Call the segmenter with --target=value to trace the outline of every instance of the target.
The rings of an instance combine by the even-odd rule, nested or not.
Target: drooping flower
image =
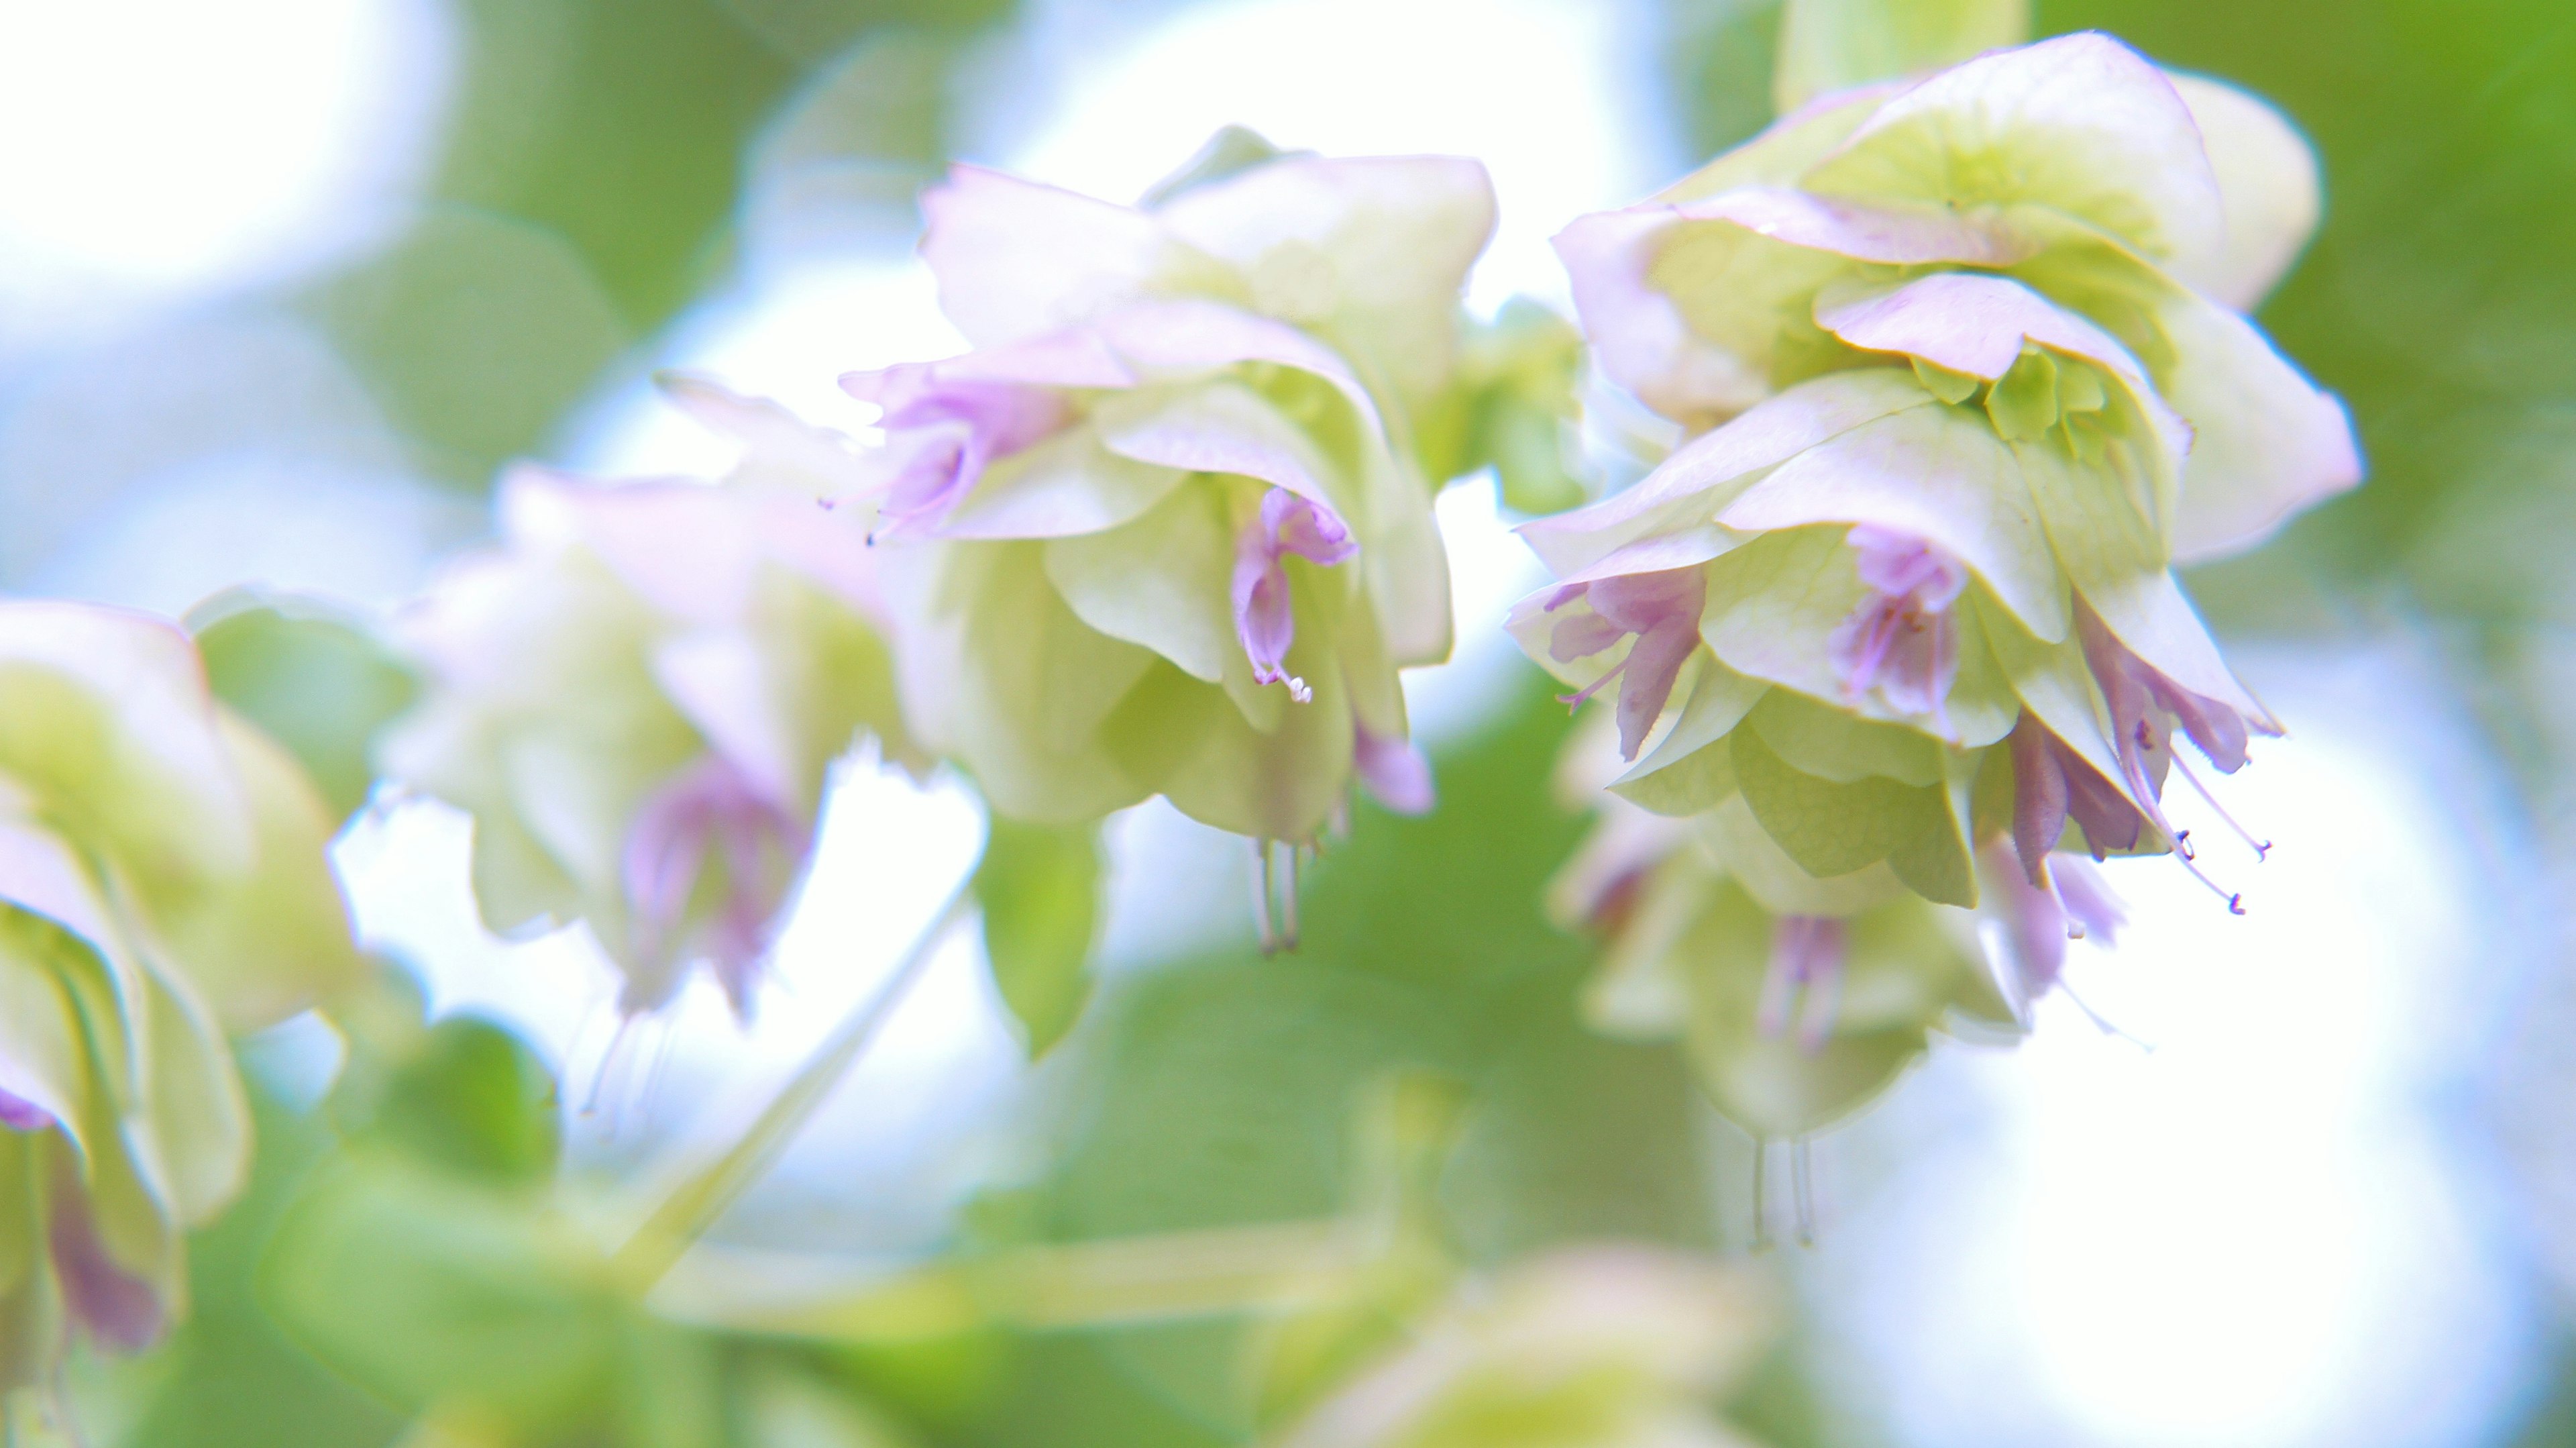
[[[1756,1140],[1752,1222],[1757,1245],[1769,1239],[1764,1171],[1774,1143],[1786,1144],[1797,1231],[1811,1241],[1817,1228],[1810,1141],[1884,1095],[1942,1036],[1981,1045],[2013,1044],[2033,1026],[2035,1002],[2060,986],[2070,939],[2110,945],[2125,916],[2121,904],[2082,854],[2052,853],[2027,873],[2011,843],[1991,837],[1976,859],[1986,889],[1975,911],[1923,900],[1884,862],[1825,879],[1807,872],[1769,833],[1740,796],[1687,818],[1646,810],[1601,788],[1617,768],[1611,730],[1592,720],[1577,728],[1558,765],[1558,794],[1597,811],[1594,829],[1549,887],[1548,910],[1558,926],[1596,941],[1597,960],[1581,1001],[1591,1028],[1627,1040],[1676,1042],[1710,1102]]]
[[[211,698],[194,645],[178,627],[137,613],[69,604],[0,602],[0,1204],[0,1393],[47,1381],[73,1332],[111,1350],[141,1349],[186,1311],[182,1233],[220,1212],[248,1172],[250,1119],[224,1034],[274,1024],[355,979],[362,968],[325,852],[334,825],[314,787],[284,750]]]
[[[380,742],[381,765],[396,785],[444,799],[473,815],[476,898],[493,930],[585,921],[626,977],[622,1009],[642,1012],[668,999],[692,963],[704,960],[739,1012],[748,1013],[774,921],[809,855],[830,763],[869,735],[893,758],[920,765],[895,704],[874,560],[863,536],[824,517],[812,498],[853,463],[847,444],[703,383],[676,381],[673,395],[747,446],[728,481],[592,482],[526,467],[505,478],[500,495],[502,545],[451,570],[398,624],[428,683],[421,703]]]
[[[842,492],[883,544],[905,702],[926,743],[966,766],[998,811],[1035,822],[1078,822],[1160,793],[1193,818],[1260,840],[1310,844],[1359,781],[1397,809],[1429,805],[1429,773],[1411,747],[1397,671],[1444,658],[1451,644],[1446,565],[1410,434],[1456,371],[1459,286],[1492,225],[1491,189],[1475,163],[1434,158],[1337,161],[1291,155],[1165,190],[1151,207],[1122,207],[966,166],[926,197],[923,249],[946,309],[977,351],[846,379],[852,393],[881,405],[884,440]]]
[[[1625,626],[1578,600],[1622,579],[1700,595],[1696,648],[1621,714],[1631,796],[1685,814],[1738,800],[1806,873],[1827,878],[1885,861],[1918,894],[1963,907],[1977,901],[1975,849],[2010,820],[2031,882],[2074,821],[2085,852],[2190,849],[2160,809],[2177,731],[2224,773],[2242,764],[2247,736],[2279,727],[2230,674],[2169,572],[2175,563],[2249,545],[2290,512],[2357,480],[2358,460],[2341,406],[2303,380],[2243,319],[2181,277],[2250,301],[2297,249],[2275,237],[2219,241],[2234,216],[2251,226],[2313,221],[2264,194],[2313,175],[2303,146],[2261,105],[2205,82],[2175,83],[2108,38],[2088,34],[1979,58],[1916,84],[1821,100],[1647,205],[1581,220],[1559,239],[1603,366],[1663,412],[1706,431],[1626,494],[1523,530],[1561,582],[1523,605],[1514,622],[1531,656],[1585,688],[1625,661],[1566,648]],[[2296,174],[2267,180],[2242,162]]]
[[[1348,1383],[1271,1442],[1275,1448],[1435,1448],[1506,1441],[1582,1444],[1587,1448],[1740,1448],[1746,1441],[1712,1412],[1712,1405],[1739,1381],[1770,1332],[1769,1296],[1757,1279],[1710,1261],[1636,1246],[1565,1249],[1517,1264],[1489,1280],[1472,1281],[1396,1349],[1358,1372]]]

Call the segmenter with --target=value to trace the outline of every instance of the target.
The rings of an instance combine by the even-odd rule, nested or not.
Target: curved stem
[[[866,1050],[927,967],[942,942],[971,907],[971,870],[880,985],[837,1025],[732,1145],[712,1160],[687,1172],[611,1257],[611,1271],[639,1297],[657,1283],[710,1225],[771,1167]]]

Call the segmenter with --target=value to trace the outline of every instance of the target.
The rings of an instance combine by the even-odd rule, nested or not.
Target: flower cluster
[[[926,197],[925,255],[946,311],[977,351],[846,378],[849,390],[881,407],[884,439],[847,495],[883,549],[907,712],[927,743],[963,764],[999,811],[1036,822],[1083,821],[1159,793],[1193,818],[1259,840],[1312,844],[1358,782],[1397,810],[1430,806],[1429,769],[1411,747],[1398,670],[1445,659],[1452,640],[1446,564],[1421,463],[1423,419],[1449,415],[1460,368],[1459,287],[1493,224],[1492,192],[1480,165],[1441,157],[1340,160],[1274,155],[1226,175],[1192,175],[1145,207],[1120,206],[965,166]]]
[[[422,702],[380,742],[382,771],[400,787],[434,795],[473,813],[475,895],[494,930],[583,920],[626,976],[624,1010],[648,1010],[669,998],[691,963],[705,960],[739,1012],[747,1012],[771,929],[810,852],[830,762],[869,734],[895,759],[926,766],[908,741],[894,699],[873,556],[860,535],[825,521],[812,499],[852,458],[847,444],[701,382],[674,381],[672,396],[746,447],[738,469],[721,484],[679,480],[601,483],[523,467],[502,482],[500,547],[460,563],[398,621],[397,635],[427,681]]]
[[[2086,33],[1979,57],[1921,80],[1822,97],[1645,204],[1578,220],[1557,239],[1601,370],[1694,435],[1633,489],[1522,530],[1559,581],[1514,612],[1523,648],[1586,696],[1613,693],[1624,772],[1611,788],[1651,810],[1692,819],[1710,860],[1676,854],[1658,871],[1622,954],[1657,959],[1688,931],[1713,931],[1707,949],[1771,960],[1766,988],[1710,1009],[1766,1038],[1790,1033],[1788,998],[1803,989],[1809,1046],[1837,1038],[1831,992],[1853,1013],[1875,939],[1922,933],[1906,971],[1953,981],[1969,947],[1936,946],[1922,902],[2007,909],[2025,987],[2046,988],[2068,935],[2109,921],[2086,857],[2171,851],[2193,867],[2194,846],[2161,806],[2170,774],[2200,785],[2181,743],[2228,773],[2278,724],[2229,671],[2170,570],[2254,544],[2293,512],[2358,481],[2359,461],[2347,419],[2241,316],[2293,258],[2315,216],[2313,160],[2287,124],[2261,103],[2209,81],[2166,75],[2110,38]]]
[[[205,1222],[239,1190],[249,1167],[250,1118],[224,1032],[269,1026],[355,978],[360,964],[324,853],[333,825],[310,781],[284,750],[211,698],[194,644],[174,625],[121,611],[60,603],[0,603],[0,1391],[48,1381],[72,1330],[112,1349],[150,1344],[185,1306],[181,1230]]]

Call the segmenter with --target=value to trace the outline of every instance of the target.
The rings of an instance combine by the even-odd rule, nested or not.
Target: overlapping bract
[[[830,762],[871,734],[892,758],[920,765],[896,709],[872,555],[862,534],[823,515],[813,498],[850,460],[839,440],[699,382],[676,382],[674,397],[747,447],[737,471],[720,485],[684,480],[596,483],[528,467],[503,481],[500,548],[462,563],[408,610],[397,630],[427,680],[423,700],[380,744],[386,777],[474,815],[474,885],[486,922],[497,931],[584,920],[627,977],[623,1009],[646,1010],[667,1000],[692,962],[707,961],[739,1011],[747,1011],[772,924],[809,855]]]
[[[965,166],[925,198],[924,255],[938,279],[943,307],[978,350],[956,358],[852,376],[850,390],[882,407],[885,438],[850,497],[872,515],[896,612],[905,704],[927,743],[964,763],[998,810],[1034,821],[1081,821],[1159,793],[1196,819],[1255,838],[1307,844],[1343,806],[1355,777],[1397,809],[1429,807],[1430,775],[1410,746],[1398,670],[1444,659],[1452,643],[1446,565],[1414,436],[1420,417],[1455,413],[1460,284],[1493,224],[1492,192],[1475,162],[1437,158],[1331,160],[1290,155],[1171,191],[1149,209],[1120,206]]]
[[[0,1391],[47,1380],[70,1329],[123,1350],[149,1344],[185,1306],[181,1230],[204,1222],[236,1194],[248,1169],[250,1121],[224,1032],[268,1026],[353,980],[361,966],[324,852],[334,826],[315,790],[286,752],[211,698],[193,643],[176,626],[138,614],[66,603],[0,603]]]
[[[2175,841],[2159,802],[2179,734],[2224,772],[2242,764],[2247,736],[2279,728],[2226,668],[2169,569],[2252,544],[2292,512],[2357,481],[2359,462],[2341,405],[2309,384],[2234,310],[2268,289],[2314,220],[2315,178],[2305,147],[2267,107],[2210,82],[2169,78],[2117,42],[2090,33],[1986,55],[1918,83],[1822,98],[1643,206],[1581,219],[1558,238],[1600,366],[1660,411],[1703,432],[1627,493],[1523,530],[1562,582],[1515,613],[1515,629],[1532,655],[1584,690],[1617,688],[1627,773],[1614,788],[1662,812],[1738,811],[1809,877],[1889,876],[1934,902],[1975,904],[1979,846],[2008,836],[2032,888],[2049,890],[2049,852],[2163,850]]]

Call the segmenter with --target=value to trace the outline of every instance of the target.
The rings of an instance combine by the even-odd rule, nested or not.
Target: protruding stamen
[[[1801,1246],[1813,1248],[1817,1234],[1817,1217],[1813,1179],[1811,1138],[1799,1137],[1790,1144],[1793,1197]]]
[[[1283,926],[1281,949],[1294,952],[1300,943],[1299,909],[1299,883],[1300,845],[1282,841],[1278,846],[1284,858],[1280,907]]]
[[[2256,854],[2258,863],[2266,859],[2273,842],[2257,839],[2227,811],[2177,751],[2172,761],[2175,768],[2227,826],[2237,834]]]
[[[2174,857],[2191,876],[2227,903],[2230,913],[2241,916],[2245,914],[2241,892],[2232,892],[2216,882],[2199,867],[2194,856],[2178,850]]]
[[[1275,953],[1278,947],[1273,928],[1271,909],[1271,866],[1267,841],[1256,838],[1250,841],[1253,859],[1253,904],[1257,938],[1260,951],[1266,957]]]

